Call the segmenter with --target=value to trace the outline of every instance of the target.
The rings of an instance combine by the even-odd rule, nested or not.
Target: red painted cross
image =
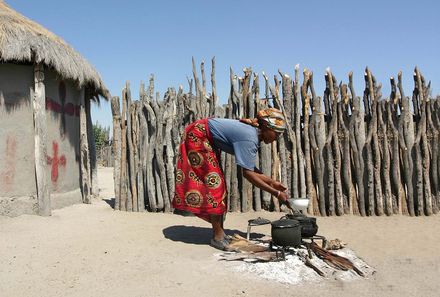
[[[52,166],[51,171],[51,178],[52,182],[57,182],[58,176],[58,172],[59,166],[65,166],[66,164],[66,158],[64,155],[58,156],[58,143],[54,142],[53,143],[53,157],[51,157],[47,156],[47,163]]]

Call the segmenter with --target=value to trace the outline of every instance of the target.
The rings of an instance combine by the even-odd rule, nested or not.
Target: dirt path
[[[330,238],[341,238],[362,258],[377,269],[377,273],[373,279],[348,282],[329,280],[311,284],[307,283],[294,286],[261,279],[251,274],[240,274],[233,269],[234,264],[215,261],[213,255],[216,251],[209,246],[210,232],[209,226],[197,218],[158,213],[129,213],[114,211],[108,204],[113,195],[112,168],[99,168],[101,199],[93,201],[92,205],[77,205],[54,211],[52,217],[22,216],[14,218],[0,217],[0,296],[191,296],[409,296],[437,296],[440,289],[440,234],[440,216],[416,218],[400,217],[361,218],[357,217],[329,218],[318,218],[320,233]],[[280,213],[227,214],[226,227],[230,232],[245,232],[247,220],[261,216],[270,219],[279,219]],[[255,232],[270,234],[270,226],[255,227]]]

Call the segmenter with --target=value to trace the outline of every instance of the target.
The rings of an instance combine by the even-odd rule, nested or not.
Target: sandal
[[[229,242],[225,239],[220,240],[212,239],[211,240],[210,245],[215,248],[224,251],[228,251],[230,250],[229,246]]]

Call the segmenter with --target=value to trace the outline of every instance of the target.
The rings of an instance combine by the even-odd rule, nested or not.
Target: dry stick
[[[419,209],[419,213],[423,212],[423,202],[425,207],[424,209],[426,215],[432,215],[432,199],[430,177],[429,171],[430,167],[429,145],[427,137],[427,101],[428,101],[426,89],[423,82],[425,80],[416,66],[415,71],[415,78],[417,87],[419,91],[419,98],[421,109],[421,142],[422,164],[423,187],[424,189],[424,201],[422,197],[420,204],[420,196],[419,199],[419,208],[421,205],[421,209]]]
[[[340,88],[341,98],[341,102],[338,103],[338,123],[342,141],[342,168],[341,166],[342,174],[343,187],[344,203],[344,210],[346,214],[353,214],[355,208],[358,208],[355,189],[352,181],[351,158],[349,122],[349,116],[350,100],[348,96],[348,88],[346,84],[341,84]]]
[[[339,136],[338,131],[338,93],[338,89],[336,84],[336,80],[332,73],[328,71],[329,82],[330,88],[330,96],[332,103],[332,119],[331,124],[334,128],[332,130],[333,134],[332,141],[333,145],[334,165],[334,175],[335,191],[336,207],[336,211],[337,215],[344,215],[344,206],[342,190],[341,172],[342,164],[340,150]]]
[[[120,195],[121,195],[119,207],[119,210],[123,211],[127,211],[127,197],[128,193],[127,180],[127,137],[126,127],[127,107],[127,102],[126,89],[124,88],[122,92],[122,102],[121,125],[121,161],[120,170],[121,178],[120,176],[121,186]]]
[[[260,95],[259,82],[259,78],[258,74],[254,73],[252,88],[253,99],[252,106],[256,105],[256,110],[257,112],[261,109],[260,104]],[[254,186],[254,207],[255,211],[261,211],[261,190],[257,187]],[[256,159],[256,163],[259,169],[260,168],[261,168],[259,164],[260,164],[260,154],[257,150]],[[252,117],[255,117],[255,111],[252,115]]]
[[[406,195],[407,199],[408,211],[411,216],[415,216],[414,203],[413,171],[413,160],[411,152],[413,151],[414,141],[414,127],[413,116],[410,111],[409,98],[405,96],[403,89],[402,82],[402,73],[401,70],[398,74],[398,86],[401,98],[400,105],[401,114],[399,122],[399,139],[403,139],[403,142],[399,142],[402,151],[403,157],[403,166],[404,176],[406,187]]]
[[[326,211],[325,194],[324,177],[325,163],[323,153],[326,137],[324,113],[322,111],[322,104],[321,97],[317,97],[314,90],[313,79],[313,73],[311,73],[309,80],[309,85],[312,95],[312,112],[310,124],[310,143],[313,154],[314,168],[314,172],[316,180],[318,196],[319,196],[318,204],[316,204],[313,212],[317,215],[326,216]]]
[[[310,97],[308,94],[308,88],[310,84],[309,80],[311,75],[307,69],[304,69],[303,74],[304,75],[303,84],[301,88],[301,93],[303,109],[304,125],[303,131],[304,139],[304,150],[306,170],[306,178],[307,196],[310,200],[310,204],[308,210],[309,213],[314,215],[318,214],[317,209],[318,201],[315,187],[313,183],[312,169],[311,154],[310,149],[309,126],[309,117],[310,101]]]
[[[332,151],[332,146],[331,146],[334,135],[334,131],[336,128],[335,124],[334,119],[337,115],[334,109],[329,107],[329,112],[326,117],[332,120],[327,124],[328,128],[327,137],[325,142],[326,160],[326,173],[325,178],[327,178],[326,185],[327,183],[327,188],[326,199],[328,203],[327,207],[328,213],[332,217],[335,213],[335,192],[334,169],[334,161]],[[329,73],[326,73],[325,76],[326,83],[326,87],[324,95],[324,102],[328,102],[327,106],[332,107],[331,98],[330,84]]]
[[[116,96],[111,98],[111,106],[113,122],[113,135],[112,146],[114,157],[114,182],[115,200],[114,209],[119,210],[121,194],[121,178],[120,174],[121,168],[121,122],[120,101],[119,97]]]
[[[392,187],[393,195],[396,201],[397,207],[394,207],[394,213],[399,214],[408,214],[408,211],[405,194],[404,185],[402,184],[402,180],[400,166],[400,148],[405,146],[404,140],[399,136],[398,115],[398,109],[399,103],[401,99],[397,92],[397,89],[395,80],[393,77],[390,78],[391,88],[390,102],[387,107],[388,123],[388,130],[391,130],[392,137],[391,170],[392,174],[391,183]]]

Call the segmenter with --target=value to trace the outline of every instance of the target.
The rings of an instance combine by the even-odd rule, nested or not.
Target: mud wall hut
[[[92,194],[97,194],[96,171],[96,161],[90,111],[90,101],[109,98],[109,94],[96,70],[64,41],[38,24],[16,12],[4,2],[0,0],[0,215],[16,216],[22,214],[30,214],[51,215],[51,210],[77,203],[88,203]]]

